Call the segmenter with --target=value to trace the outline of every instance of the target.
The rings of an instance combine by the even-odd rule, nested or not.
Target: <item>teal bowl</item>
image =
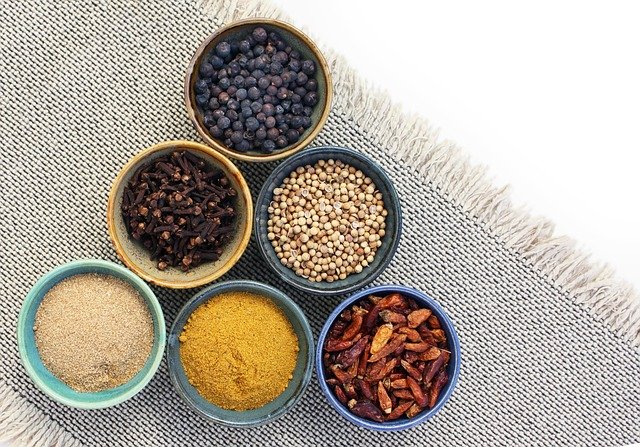
[[[112,262],[100,260],[78,260],[57,267],[38,280],[26,297],[19,315],[17,329],[17,339],[21,361],[34,384],[52,399],[62,404],[81,409],[97,409],[109,407],[123,402],[138,393],[151,379],[156,372],[162,359],[166,338],[165,322],[162,310],[156,297],[147,284],[129,270]],[[52,374],[44,365],[37,350],[33,328],[37,310],[46,293],[54,286],[68,277],[86,273],[95,273],[113,276],[127,282],[138,291],[148,306],[154,325],[154,343],[148,359],[141,371],[125,384],[101,392],[79,392],[74,390]]]
[[[275,420],[294,407],[301,398],[311,379],[314,361],[314,342],[310,326],[300,307],[290,298],[278,289],[262,283],[244,280],[239,280],[220,283],[201,290],[180,310],[170,331],[168,339],[167,358],[170,378],[176,391],[189,407],[206,419],[225,426],[244,428],[259,426]],[[195,309],[213,297],[226,292],[249,292],[269,298],[282,310],[289,320],[298,338],[299,350],[293,376],[287,388],[274,400],[259,408],[245,411],[226,410],[204,399],[188,381],[180,357],[180,346],[179,337],[186,322]]]

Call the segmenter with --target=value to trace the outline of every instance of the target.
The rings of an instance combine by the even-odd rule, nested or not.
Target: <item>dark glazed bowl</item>
[[[333,92],[330,69],[324,57],[314,42],[302,32],[290,24],[282,21],[264,18],[242,20],[232,23],[219,29],[205,40],[197,50],[187,69],[184,90],[185,103],[188,114],[196,129],[208,145],[229,157],[251,162],[267,162],[287,157],[307,146],[321,130],[329,115]],[[203,116],[196,103],[194,87],[202,60],[209,55],[215,46],[222,40],[239,40],[259,26],[264,28],[269,32],[277,32],[286,40],[293,49],[299,51],[304,58],[312,60],[316,66],[316,72],[314,77],[318,83],[318,90],[319,100],[311,116],[312,126],[303,133],[297,142],[269,154],[254,151],[240,152],[226,146],[222,141],[212,137],[202,122]]]
[[[280,417],[293,408],[301,398],[311,379],[315,354],[313,336],[308,321],[299,306],[290,298],[278,289],[262,283],[251,281],[239,280],[223,282],[204,289],[197,293],[179,312],[168,335],[167,346],[167,359],[170,378],[176,391],[189,407],[206,419],[222,425],[241,428],[252,427],[268,423]],[[274,400],[259,408],[242,411],[227,410],[219,407],[203,398],[188,381],[180,357],[180,346],[179,337],[187,320],[196,308],[210,299],[220,294],[233,291],[242,291],[261,295],[272,300],[283,312],[289,320],[298,338],[299,350],[293,377],[285,391]]]
[[[341,303],[328,318],[320,333],[316,350],[316,373],[322,390],[329,402],[336,410],[343,417],[359,427],[377,431],[397,431],[411,428],[433,417],[445,404],[455,389],[459,376],[461,360],[459,340],[453,323],[439,304],[423,292],[409,287],[398,285],[384,285],[363,290],[353,295]],[[351,413],[336,397],[325,381],[326,377],[322,360],[323,348],[329,331],[342,311],[370,295],[384,295],[396,292],[414,299],[417,303],[430,309],[438,318],[446,334],[451,355],[447,370],[450,379],[442,390],[434,407],[423,411],[415,417],[410,419],[404,417],[394,421],[380,423],[359,417]]]
[[[389,264],[399,244],[402,226],[402,215],[400,201],[392,182],[385,172],[372,160],[366,156],[351,149],[325,146],[306,150],[288,159],[279,165],[267,179],[257,198],[255,216],[255,233],[260,252],[268,264],[283,280],[301,290],[320,295],[334,295],[346,293],[356,290],[368,284],[380,275]],[[268,207],[273,197],[273,190],[281,185],[283,180],[296,168],[327,159],[340,160],[358,169],[371,178],[382,195],[387,213],[385,234],[382,240],[382,245],[378,248],[373,262],[359,273],[353,273],[345,279],[332,282],[312,282],[305,278],[296,275],[292,270],[281,264],[267,236]]]

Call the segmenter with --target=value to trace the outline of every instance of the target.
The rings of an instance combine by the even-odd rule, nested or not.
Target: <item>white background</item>
[[[497,184],[512,184],[515,203],[528,205],[533,212],[555,220],[558,233],[572,235],[599,258],[613,264],[622,276],[640,286],[638,271],[640,247],[640,212],[639,208],[640,176],[637,172],[640,148],[640,7],[637,3],[602,1],[597,4],[542,1],[523,3],[503,1],[464,2],[323,0],[314,2],[293,0],[274,0],[293,17],[294,22],[347,57],[351,64],[365,77],[386,90],[409,111],[420,113],[442,129],[442,135],[460,143],[477,163],[487,164]]]
[[[293,0],[275,0],[300,27],[345,56],[362,75],[386,90],[410,112],[418,112],[442,130],[441,135],[459,143],[477,163],[488,165],[497,185],[511,184],[515,203],[527,206],[534,214],[546,216],[556,223],[557,234],[569,234],[598,259],[611,263],[621,275],[639,287],[640,221],[639,200],[640,176],[637,172],[640,148],[640,5],[636,2],[578,2],[540,1],[525,3],[509,1],[367,1],[325,0],[314,2]]]

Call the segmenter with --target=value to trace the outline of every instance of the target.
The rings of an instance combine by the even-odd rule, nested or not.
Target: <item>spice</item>
[[[222,408],[233,410],[246,410],[260,407],[273,400],[285,390],[292,377],[299,349],[297,337],[289,321],[280,308],[268,298],[245,292],[230,292],[216,296],[198,307],[190,316],[180,337],[180,355],[188,380],[204,398]]]
[[[48,291],[37,310],[34,327],[36,345],[44,365],[57,377],[75,390],[81,392],[93,392],[106,390],[126,383],[142,369],[151,352],[154,336],[153,322],[148,308],[140,294],[128,283],[112,276],[93,274],[80,274],[63,280]]]
[[[420,308],[415,301],[396,293],[383,297],[370,296],[342,312],[330,330],[323,352],[323,364],[328,378],[327,382],[338,399],[355,415],[378,422],[394,420],[404,415],[408,418],[414,417],[425,409],[434,407],[442,390],[449,379],[446,370],[450,355],[445,334],[437,317],[427,308]]]
[[[293,270],[296,274],[313,282],[342,280],[352,273],[359,273],[372,262],[385,234],[385,219],[387,215],[382,196],[371,179],[361,171],[339,160],[319,160],[315,165],[299,167],[283,180],[283,184],[274,190],[273,200],[268,208],[269,218],[267,224],[268,238],[282,264]]]
[[[168,266],[180,267],[184,272],[207,261],[215,261],[221,256],[225,243],[232,237],[235,226],[234,200],[237,193],[221,170],[211,167],[201,158],[188,151],[176,151],[170,154],[157,158],[136,171],[124,189],[122,207],[122,214],[129,234],[151,252],[152,259],[158,259],[157,268],[164,271]]]
[[[300,53],[292,48],[280,34],[259,27],[236,41],[220,41],[200,65],[197,79],[194,85],[196,103],[202,115],[202,121],[212,137],[221,140],[225,145],[238,151],[245,152],[252,150],[269,153],[295,143],[312,123],[311,116],[319,98],[315,64],[312,60],[304,59]]]

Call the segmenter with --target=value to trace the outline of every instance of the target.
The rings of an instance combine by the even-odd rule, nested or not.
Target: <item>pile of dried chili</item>
[[[328,383],[337,398],[355,415],[378,422],[394,420],[404,416],[410,418],[435,405],[442,390],[449,380],[446,369],[450,358],[446,336],[437,317],[430,309],[420,307],[413,299],[394,293],[383,297],[370,296],[342,312],[330,331],[324,346],[323,361]]]

